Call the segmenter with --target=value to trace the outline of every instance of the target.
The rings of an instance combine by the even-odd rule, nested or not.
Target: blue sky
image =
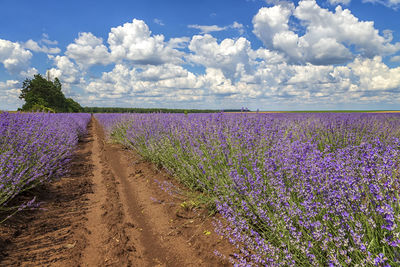
[[[209,1],[176,0],[140,1],[56,1],[0,0],[0,109],[13,110],[21,106],[22,102],[18,98],[21,82],[37,73],[45,74],[47,70],[52,78],[58,77],[62,81],[64,93],[86,106],[156,107],[179,108],[236,108],[247,107],[254,110],[355,109],[399,109],[400,105],[400,0],[391,0],[263,1],[259,0]]]

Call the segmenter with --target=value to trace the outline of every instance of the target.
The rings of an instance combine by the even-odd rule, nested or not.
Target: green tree
[[[49,81],[44,78],[39,74],[35,74],[33,79],[26,79],[23,84],[19,98],[25,100],[25,104],[21,107],[23,111],[33,111],[33,109],[39,107],[43,107],[48,108],[57,112],[81,112],[82,108],[79,104],[70,98],[67,99],[64,95],[62,91],[62,87],[61,83],[57,77],[54,81]]]
[[[83,109],[80,104],[75,101],[72,98],[68,98],[66,99],[68,112],[82,112],[83,110]]]

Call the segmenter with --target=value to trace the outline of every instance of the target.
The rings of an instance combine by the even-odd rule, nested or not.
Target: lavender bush
[[[96,115],[100,122],[104,124],[114,140],[134,149],[147,158],[173,172],[180,181],[189,187],[204,192],[215,204],[216,209],[224,216],[230,226],[226,229],[220,226],[218,230],[240,249],[240,253],[230,258],[236,266],[282,266],[398,266],[400,262],[400,202],[399,198],[400,180],[400,114],[222,114],[166,114]]]
[[[22,192],[52,179],[59,177],[65,173],[79,138],[85,134],[87,130],[87,125],[90,119],[90,114],[61,114],[39,113],[16,113],[12,114],[5,112],[0,114],[0,210],[12,210],[17,211],[31,206],[34,202],[34,200],[17,207],[10,207],[8,204],[13,198]]]

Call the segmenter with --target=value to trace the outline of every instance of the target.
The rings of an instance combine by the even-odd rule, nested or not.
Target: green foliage
[[[131,108],[111,107],[84,107],[82,112],[89,113],[186,113],[184,114],[191,113],[216,113],[221,112],[221,110],[213,110],[209,109],[205,110],[201,109],[179,109],[157,108]],[[242,110],[238,109],[225,109],[222,111],[226,112],[239,112]]]
[[[47,112],[54,113],[55,113],[55,110],[39,104],[34,104],[30,110],[28,111],[37,112],[44,112],[49,113]]]
[[[66,100],[67,106],[67,111],[70,112],[76,112],[74,113],[82,112],[83,110],[83,109],[80,105],[80,104],[75,101],[71,98],[67,98]]]
[[[372,266],[375,260],[375,266],[399,266],[399,244],[393,242],[390,246],[388,241],[399,237],[399,223],[389,224],[390,220],[398,220],[400,212],[398,182],[398,138],[400,134],[397,117],[376,117],[361,115],[352,119],[347,115],[342,117],[329,115],[302,117],[294,116],[286,120],[266,120],[264,125],[258,116],[240,116],[216,120],[211,117],[177,116],[155,114],[151,116],[133,115],[130,120],[119,120],[111,134],[113,140],[133,149],[144,157],[172,173],[183,184],[192,189],[200,191],[206,201],[201,202],[197,199],[181,202],[180,207],[189,211],[204,203],[216,212],[216,206],[211,206],[217,198],[228,215],[227,221],[239,227],[224,232],[232,240],[237,240],[236,244],[245,255],[254,255],[266,258],[273,254],[281,264],[269,264],[289,266],[350,266]],[[286,259],[293,259],[293,264],[287,264]],[[208,235],[210,231],[204,230],[203,234]],[[171,188],[163,184],[171,193]],[[267,248],[275,254],[267,253]]]
[[[79,104],[70,98],[66,98],[62,91],[62,86],[58,78],[55,78],[54,83],[53,81],[49,81],[44,78],[39,74],[35,74],[33,79],[26,79],[23,84],[19,98],[25,100],[25,104],[21,108],[22,111],[36,111],[67,112],[81,112],[82,108]]]

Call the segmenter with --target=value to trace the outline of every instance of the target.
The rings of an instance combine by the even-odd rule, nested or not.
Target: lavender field
[[[88,121],[90,121],[90,114],[61,114],[39,113],[9,113],[5,112],[0,114],[0,211],[7,215],[5,218],[0,218],[0,222],[6,219],[16,212],[36,205],[35,199],[17,206],[13,206],[9,204],[16,196],[45,182],[58,178],[65,174],[68,168],[68,164],[76,148],[79,138],[86,134]]]
[[[183,184],[204,194],[215,209],[223,216],[228,228],[216,223],[217,229],[241,250],[230,259],[236,266],[256,266],[260,265],[277,266],[398,266],[400,262],[400,114],[221,114],[99,114],[95,117],[104,127],[110,138],[136,151],[146,158],[168,170]]]

